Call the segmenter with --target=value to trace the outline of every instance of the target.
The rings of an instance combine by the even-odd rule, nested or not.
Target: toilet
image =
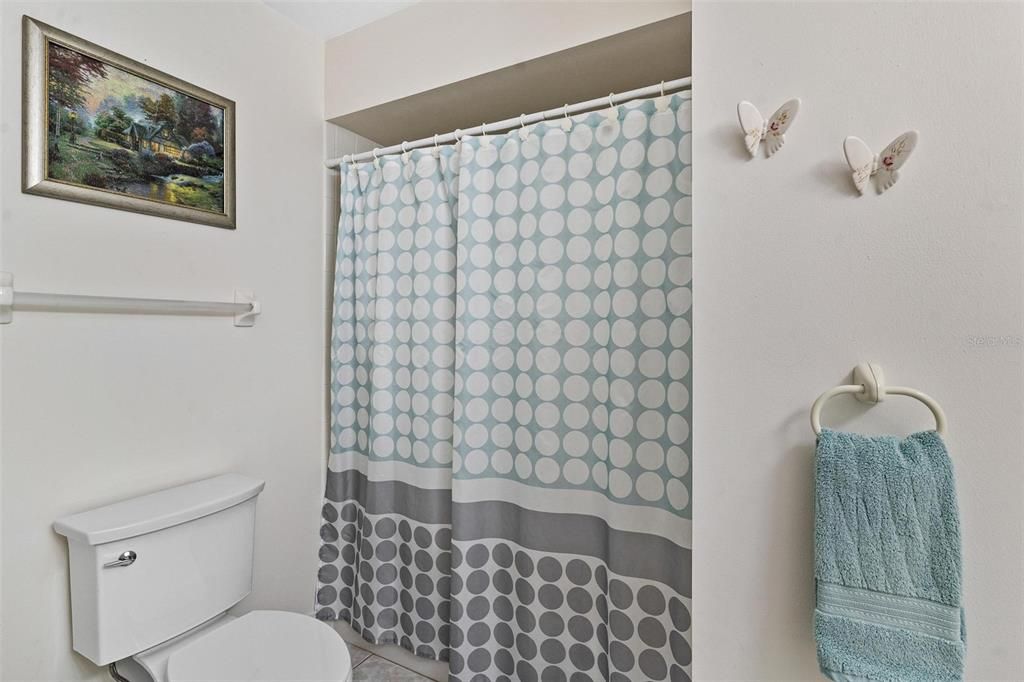
[[[273,610],[253,611],[237,617],[226,612],[251,592],[256,501],[265,482],[238,474],[225,474],[65,517],[55,522],[54,529],[68,539],[72,611],[73,649],[98,665],[116,664],[117,674],[133,682],[286,682],[350,682],[351,663],[346,643],[330,626],[306,615]]]

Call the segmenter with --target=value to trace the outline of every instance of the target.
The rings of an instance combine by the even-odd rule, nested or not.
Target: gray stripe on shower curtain
[[[390,512],[402,515],[423,523],[451,525],[452,503],[451,489],[424,489],[399,481],[369,481],[365,475],[358,471],[348,470],[339,472],[329,471],[327,477],[325,497],[332,502],[343,502],[347,500],[365,500],[364,511],[373,514],[378,514]]]
[[[605,520],[591,515],[534,511],[509,502],[494,501],[453,504],[450,490],[428,490],[397,481],[369,481],[360,471],[328,472],[326,498],[332,502],[365,499],[364,514],[377,515],[396,514],[414,522],[455,528],[454,538],[458,543],[494,538],[508,540],[532,549],[603,558],[608,569],[622,575],[653,580],[669,585],[678,593],[687,597],[691,596],[690,550],[657,535],[620,530],[610,527]]]
[[[690,99],[686,92],[660,102],[645,99],[620,106],[611,118],[602,112],[575,117],[567,130],[558,121],[483,139],[466,137],[457,145],[343,167],[331,356],[331,449],[324,503],[316,616],[347,621],[371,643],[395,643],[422,656],[448,661],[452,682],[689,680],[691,571],[690,382]]]
[[[555,514],[524,509],[513,503],[495,501],[455,505],[453,526],[456,541],[470,541],[494,538],[509,540],[538,551],[560,552],[603,559],[608,569],[622,575],[657,581],[672,587],[680,595],[691,597],[690,551],[658,536],[612,529],[601,519],[593,516],[567,513]]]

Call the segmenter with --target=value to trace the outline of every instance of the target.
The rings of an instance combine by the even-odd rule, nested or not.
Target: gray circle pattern
[[[316,599],[319,620],[344,620],[368,642],[375,644],[396,644],[421,656],[437,660],[447,660],[449,637],[451,531],[448,525],[420,523],[398,514],[368,515],[359,504],[350,501],[343,503],[328,502],[323,506],[321,536],[328,544],[321,546]]]
[[[449,666],[452,680],[594,680],[688,680],[691,658],[689,601],[660,583],[610,573],[603,562],[593,558],[537,552],[501,539],[469,542],[454,541],[452,551],[451,618]]]
[[[688,681],[691,658],[689,600],[658,583],[610,573],[602,560],[537,552],[506,541],[452,542],[449,526],[422,524],[396,514],[370,515],[354,502],[324,504],[321,536],[330,543],[321,546],[317,596],[318,619],[346,621],[371,644],[397,644],[423,657],[450,662],[451,680],[577,680],[604,679],[625,682],[638,679]]]

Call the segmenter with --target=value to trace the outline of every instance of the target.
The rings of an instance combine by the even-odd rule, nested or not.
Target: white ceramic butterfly
[[[899,176],[897,171],[907,160],[917,144],[918,134],[917,130],[911,130],[899,136],[885,148],[880,155],[875,155],[864,141],[854,136],[847,137],[844,142],[844,152],[852,173],[853,181],[860,194],[865,194],[870,177],[877,175],[876,186],[880,194],[896,184]]]
[[[791,99],[783,104],[767,121],[753,104],[747,101],[742,101],[738,104],[737,111],[741,128],[744,134],[746,147],[752,158],[756,155],[757,148],[762,140],[766,140],[766,150],[769,157],[779,150],[785,142],[784,134],[793,121],[799,109],[800,99]]]

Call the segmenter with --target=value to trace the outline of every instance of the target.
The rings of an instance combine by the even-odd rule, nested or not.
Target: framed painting
[[[23,20],[23,192],[231,229],[235,229],[235,102],[26,16]]]

